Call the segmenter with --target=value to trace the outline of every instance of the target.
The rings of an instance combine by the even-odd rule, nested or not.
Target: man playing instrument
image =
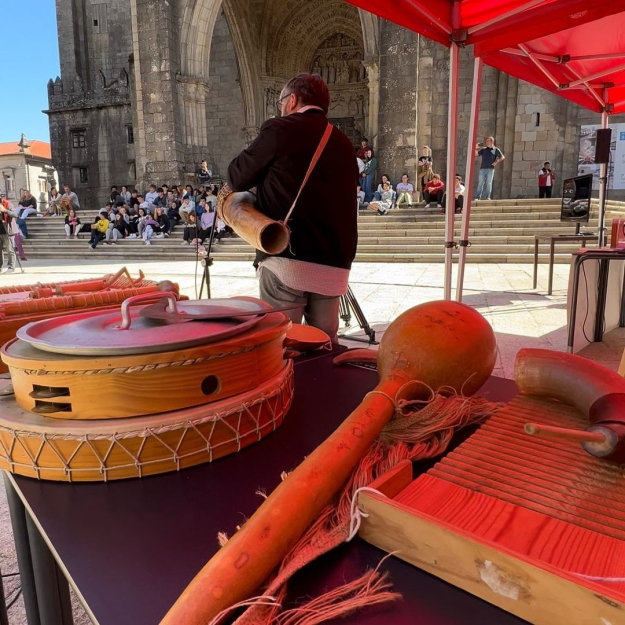
[[[348,138],[335,127],[304,187],[302,184],[328,126],[327,114],[330,100],[328,88],[322,78],[315,74],[300,74],[289,81],[283,89],[278,102],[281,115],[265,122],[256,140],[231,162],[228,172],[229,185],[233,191],[242,192],[256,187],[257,209],[270,218],[281,222],[293,208],[287,224],[291,231],[290,244],[285,251],[275,257],[257,252],[260,283],[260,297],[275,307],[302,305],[302,309],[290,311],[289,316],[298,324],[303,316],[307,324],[323,329],[336,343],[338,330],[340,296],[347,292],[349,273],[357,245],[357,214],[353,207],[358,173],[353,148]],[[331,184],[332,194],[328,199],[327,184]],[[300,189],[302,193],[293,205]]]

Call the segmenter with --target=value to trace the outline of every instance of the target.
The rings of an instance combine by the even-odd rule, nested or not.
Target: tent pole
[[[600,166],[600,177],[599,200],[598,247],[602,248],[605,244],[605,207],[608,182],[608,163],[602,163]],[[604,129],[608,128],[608,113],[604,110],[602,113],[601,127]]]
[[[445,235],[445,263],[444,286],[444,300],[452,300],[452,277],[454,241],[455,202],[454,191],[455,185],[454,180],[456,173],[457,149],[457,130],[459,87],[459,59],[460,51],[457,43],[452,42],[450,50],[449,99],[448,123],[447,165],[446,192]]]
[[[456,300],[462,302],[464,276],[469,234],[469,229],[473,188],[473,182],[475,167],[475,158],[474,153],[477,137],[479,117],[483,61],[481,57],[475,57],[474,64],[472,95],[471,100],[472,104],[467,151],[465,182],[465,190],[459,253],[456,292]]]

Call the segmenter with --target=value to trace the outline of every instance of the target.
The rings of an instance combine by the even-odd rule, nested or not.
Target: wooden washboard
[[[494,414],[480,429],[428,471],[413,481],[411,462],[405,461],[370,485],[384,494],[359,493],[359,507],[369,515],[361,524],[361,538],[509,612],[538,625],[625,625],[625,468],[590,456],[575,442],[535,438],[524,434],[523,425],[529,421],[584,430],[588,420],[573,408],[521,394]]]

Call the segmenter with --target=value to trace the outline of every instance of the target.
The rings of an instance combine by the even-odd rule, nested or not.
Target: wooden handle
[[[546,438],[550,438],[568,440],[579,442],[605,443],[606,439],[605,435],[599,432],[583,431],[531,423],[527,423],[524,427],[525,434]]]
[[[283,559],[312,522],[335,495],[384,426],[394,416],[395,408],[392,399],[406,380],[381,382],[335,431],[332,435],[301,463],[276,489],[237,533],[217,553],[198,574],[163,619],[160,625],[204,625],[225,609],[253,595],[273,570]]]

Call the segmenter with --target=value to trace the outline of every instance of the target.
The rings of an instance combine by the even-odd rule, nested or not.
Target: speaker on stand
[[[598,247],[603,247],[605,244],[605,211],[606,205],[608,184],[611,141],[612,129],[608,128],[597,129],[597,134],[595,148],[595,164],[600,164],[600,206],[599,213],[598,234],[599,238],[598,243]]]

